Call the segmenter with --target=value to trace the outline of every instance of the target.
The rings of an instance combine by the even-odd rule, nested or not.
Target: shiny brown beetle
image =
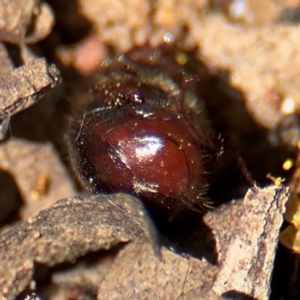
[[[213,165],[222,151],[221,143],[212,130],[206,118],[205,110],[195,90],[196,76],[184,72],[184,52],[169,52],[163,48],[152,49],[148,47],[139,48],[119,57],[117,61],[110,61],[93,80],[97,83],[90,92],[91,99],[84,107],[83,115],[71,123],[71,130],[69,142],[75,168],[81,179],[93,192],[124,192],[136,195],[143,199],[148,206],[157,206],[172,216],[185,209],[197,211],[201,211],[206,202],[205,196],[207,188],[207,173],[212,171]]]

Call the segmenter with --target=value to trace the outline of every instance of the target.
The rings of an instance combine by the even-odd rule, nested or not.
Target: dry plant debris
[[[218,259],[221,265],[219,272],[213,286],[213,290],[220,295],[227,292],[234,291],[251,296],[255,299],[267,299],[270,294],[270,283],[276,247],[277,247],[279,231],[282,224],[283,218],[282,214],[285,212],[285,204],[288,199],[289,195],[288,189],[282,186],[273,186],[266,189],[255,191],[249,190],[246,195],[244,201],[233,203],[232,205],[222,207],[226,211],[219,212],[223,216],[222,222],[218,215],[218,210],[205,216],[204,220],[213,230],[216,237],[216,248],[219,255]]]
[[[20,50],[20,58],[24,64],[37,57],[28,49],[27,44],[35,43],[45,38],[51,31],[54,25],[54,16],[51,8],[47,3],[36,0],[0,0],[0,61],[2,67],[0,71],[1,75],[6,73],[12,71],[14,67],[14,63],[10,53],[7,50],[7,45],[13,45]]]
[[[60,297],[67,298],[67,294],[69,294],[77,290],[87,291],[95,297],[97,294],[99,283],[103,281],[103,280],[109,272],[115,260],[116,254],[119,248],[116,248],[109,252],[103,252],[103,256],[97,257],[97,253],[93,253],[91,258],[87,263],[86,258],[79,259],[75,267],[67,270],[57,271],[52,275],[51,280],[58,288],[54,295],[51,295],[51,299],[55,299]],[[149,252],[153,254],[152,248]]]
[[[61,79],[58,69],[55,65],[47,65],[45,59],[36,59],[21,67],[2,77],[0,83],[0,120],[11,116],[25,109],[34,104],[37,100],[41,99],[48,90],[58,85]]]
[[[152,254],[151,249],[148,245],[134,244],[130,244],[119,253],[110,271],[99,286],[98,299],[120,299],[120,297],[127,299],[200,299],[215,300],[222,299],[211,290],[211,284],[212,280],[217,273],[217,266],[212,266],[205,260],[199,260],[192,258],[184,258],[164,248],[162,250],[162,261],[160,261]]]
[[[254,119],[260,124],[269,129],[275,128],[281,121],[285,114],[284,106],[286,101],[291,101],[291,113],[299,113],[300,101],[298,90],[299,82],[299,74],[298,74],[300,59],[299,47],[297,42],[300,37],[300,31],[298,27],[292,26],[266,26],[262,28],[245,28],[231,24],[215,16],[212,16],[199,22],[198,26],[193,28],[192,34],[199,46],[201,46],[201,54],[212,68],[224,68],[229,70],[229,80],[232,86],[242,91],[245,96],[245,103]],[[228,37],[234,37],[229,45],[227,42]],[[218,47],[214,46],[217,40]]]
[[[4,139],[9,126],[9,118],[35,103],[48,90],[57,85],[59,76],[55,67],[47,65],[44,59],[37,59],[28,45],[41,40],[51,32],[54,24],[54,12],[73,33],[80,25],[77,17],[71,15],[66,7],[72,7],[91,23],[91,29],[84,38],[73,45],[64,45],[59,33],[55,33],[53,39],[67,48],[73,62],[69,62],[68,53],[59,50],[56,43],[48,49],[62,61],[62,70],[72,66],[83,76],[90,75],[98,69],[108,52],[106,46],[112,46],[118,54],[149,41],[154,46],[164,41],[179,40],[186,49],[199,48],[199,57],[208,67],[211,73],[218,74],[220,70],[226,70],[228,77],[223,81],[242,93],[242,97],[230,95],[245,105],[251,117],[271,134],[286,117],[299,114],[299,50],[298,43],[300,35],[299,26],[274,23],[278,15],[277,10],[270,21],[258,26],[242,26],[231,22],[223,16],[209,13],[209,1],[204,0],[174,1],[145,1],[67,0],[58,5],[60,9],[52,9],[44,2],[36,0],[0,0],[0,43],[1,85],[0,115],[0,140]],[[233,291],[239,295],[265,300],[270,291],[270,275],[272,271],[278,232],[281,222],[282,207],[287,195],[286,188],[274,186],[256,193],[250,192],[242,202],[231,202],[207,214],[205,220],[214,233],[218,257],[218,265],[212,265],[204,259],[184,258],[162,247],[162,260],[157,259],[149,245],[149,235],[142,238],[144,244],[131,243],[120,252],[106,276],[91,284],[98,292],[98,298],[103,299],[103,295],[120,298],[127,294],[129,299],[137,297],[150,299],[167,298],[174,295],[184,299],[220,299],[224,293],[230,298]],[[81,200],[70,198],[58,203],[37,215],[38,211],[50,206],[57,200],[77,193],[71,178],[49,138],[43,143],[16,138],[2,143],[0,148],[0,168],[11,174],[24,201],[23,218],[32,217],[27,221],[21,222],[0,237],[1,269],[7,272],[0,276],[0,286],[8,299],[13,299],[27,287],[34,273],[33,266],[35,261],[49,266],[64,261],[69,261],[94,250],[109,248],[120,242],[139,240],[135,235],[137,228],[119,211],[125,223],[117,224],[110,220],[100,207],[105,201],[97,201],[95,196]],[[17,69],[12,53],[6,44],[13,44],[20,52],[21,64]],[[0,193],[0,198],[15,197],[15,187],[9,194]],[[113,227],[106,231],[98,224],[106,221]],[[287,146],[293,146],[300,139],[285,139]],[[73,77],[65,79],[65,86],[71,86]],[[229,115],[229,122],[244,123]],[[241,246],[244,250],[233,256],[237,246]],[[44,111],[54,107],[45,102]],[[135,218],[144,222],[145,218],[136,214]],[[299,127],[295,126],[291,129],[297,134]],[[86,54],[93,51],[93,59]],[[24,128],[32,123],[24,121]],[[119,286],[113,286],[117,277]],[[246,126],[237,126],[242,131]],[[60,283],[57,276],[53,281]],[[37,48],[43,53],[43,46]],[[44,81],[44,86],[39,84],[40,80]],[[45,130],[35,127],[31,130]],[[59,1],[51,0],[51,5]],[[92,213],[94,218],[87,219]],[[253,244],[250,250],[249,243]]]
[[[10,173],[13,177],[23,200],[25,207],[22,214],[22,220],[36,215],[40,210],[50,206],[58,200],[75,194],[76,192],[74,185],[68,177],[66,169],[61,162],[57,152],[51,143],[44,143],[30,142],[15,138],[4,143],[0,144],[0,168]],[[31,172],[39,165],[39,172]]]
[[[37,0],[0,0],[0,17],[1,21],[0,28],[0,41],[9,42],[15,44],[19,44],[29,42],[36,42],[46,37],[51,32],[54,22],[52,10],[48,4]],[[33,25],[34,30],[28,36],[29,27]]]
[[[0,242],[0,255],[2,267],[0,275],[1,294],[9,300],[14,298],[28,286],[32,279],[34,268],[34,262],[51,266],[66,261],[71,261],[89,252],[111,248],[117,244],[134,240],[142,245],[132,244],[120,252],[102,282],[97,282],[100,299],[124,299],[154,299],[158,297],[165,299],[172,299],[180,297],[184,299],[218,299],[226,292],[240,293],[259,300],[266,299],[270,291],[270,275],[272,271],[278,232],[282,222],[282,215],[288,195],[288,188],[273,186],[271,187],[248,192],[244,200],[239,202],[234,202],[208,214],[204,220],[212,229],[216,240],[219,266],[212,265],[204,259],[200,260],[193,258],[186,259],[166,249],[162,249],[160,253],[157,233],[139,200],[130,196],[119,194],[108,196],[75,197],[60,201],[50,208],[41,212],[37,216],[19,224],[2,236]],[[150,251],[147,244],[153,245]]]
[[[0,259],[1,263],[0,276],[0,296],[6,297],[8,300],[13,299],[30,284],[34,270],[34,262],[36,262],[50,266],[66,261],[71,261],[87,253],[103,249],[109,249],[117,244],[135,240],[143,242],[152,242],[155,252],[159,254],[156,248],[158,244],[155,230],[141,203],[138,199],[122,194],[116,194],[111,196],[98,195],[87,198],[77,197],[65,199],[58,202],[52,207],[39,213],[36,217],[30,218],[26,221],[19,224],[2,236],[0,240]]]
[[[44,96],[45,93],[52,88],[58,85],[61,79],[58,69],[53,65],[47,65],[45,59],[36,59],[23,66],[0,78],[0,119],[1,123],[0,140],[5,138],[8,127],[9,118],[15,114],[27,108],[35,103]]]

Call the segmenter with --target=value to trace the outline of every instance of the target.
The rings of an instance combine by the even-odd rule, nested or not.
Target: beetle
[[[208,203],[206,196],[209,174],[213,172],[213,166],[223,152],[222,139],[215,133],[206,117],[205,108],[195,89],[198,80],[197,75],[185,71],[188,59],[181,50],[171,52],[165,47],[152,48],[148,46],[133,49],[128,53],[105,63],[98,74],[91,80],[95,83],[90,92],[89,101],[83,105],[81,116],[72,120],[70,124],[69,148],[73,158],[73,165],[82,182],[91,192],[124,192],[138,196],[150,207],[155,207],[167,213],[172,218],[184,210],[202,211]]]

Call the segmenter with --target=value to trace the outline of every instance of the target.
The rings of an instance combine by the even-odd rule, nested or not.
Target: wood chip
[[[208,226],[212,228],[216,240],[216,244],[220,266],[220,270],[213,285],[213,290],[217,295],[229,294],[242,294],[260,300],[268,299],[270,292],[270,283],[276,248],[277,248],[279,231],[282,224],[285,205],[289,195],[289,190],[285,186],[273,186],[255,191],[249,190],[246,195],[244,201],[233,203],[230,205],[224,206],[213,212],[205,216],[205,221]]]
[[[14,70],[10,73],[6,74],[0,78],[0,141],[4,139],[9,126],[9,118],[19,112],[31,106],[44,96],[46,92],[60,83],[61,79],[59,72],[55,65],[48,65],[45,59],[36,59],[23,66]]]
[[[58,69],[53,65],[48,65],[45,59],[35,59],[29,63],[11,72],[12,73],[0,79],[0,120],[11,116],[27,108],[36,102],[50,89],[56,86],[60,82],[61,78]]]
[[[187,299],[195,299],[218,300],[222,298],[210,291],[211,283],[217,271],[217,266],[212,266],[205,260],[198,260],[194,258],[185,258],[164,248],[162,250],[162,261],[159,261],[154,255],[149,245],[131,244],[120,252],[113,266],[99,287],[98,295],[98,299]]]
[[[65,198],[76,194],[77,191],[68,173],[52,143],[30,142],[23,139],[15,138],[0,144],[0,169],[5,170],[13,176],[25,206],[21,213],[22,220],[36,215],[41,210],[50,207],[59,199]]]
[[[0,296],[12,300],[29,285],[34,273],[34,262],[50,266],[67,261],[73,261],[84,254],[102,249],[111,249],[115,244],[136,240],[143,242],[151,242],[158,254],[156,233],[139,199],[122,194],[114,195],[96,195],[89,197],[72,197],[57,202],[53,207],[40,212],[37,216],[19,224],[5,234],[0,237],[0,259],[1,263],[0,274]]]

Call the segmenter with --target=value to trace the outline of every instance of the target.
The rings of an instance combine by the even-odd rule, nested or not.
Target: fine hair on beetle
[[[180,50],[170,51],[163,47],[153,48],[145,46],[136,48],[114,60],[109,60],[92,79],[91,87],[70,120],[70,129],[68,135],[68,146],[74,170],[85,188],[94,193],[102,192],[106,193],[119,192],[129,193],[141,198],[149,209],[161,211],[171,220],[183,211],[189,210],[203,213],[210,203],[206,196],[216,163],[223,152],[223,140],[213,129],[207,117],[204,104],[197,93],[196,87],[199,79],[198,74],[186,71],[186,64],[195,62],[184,62],[177,57],[185,54]]]

